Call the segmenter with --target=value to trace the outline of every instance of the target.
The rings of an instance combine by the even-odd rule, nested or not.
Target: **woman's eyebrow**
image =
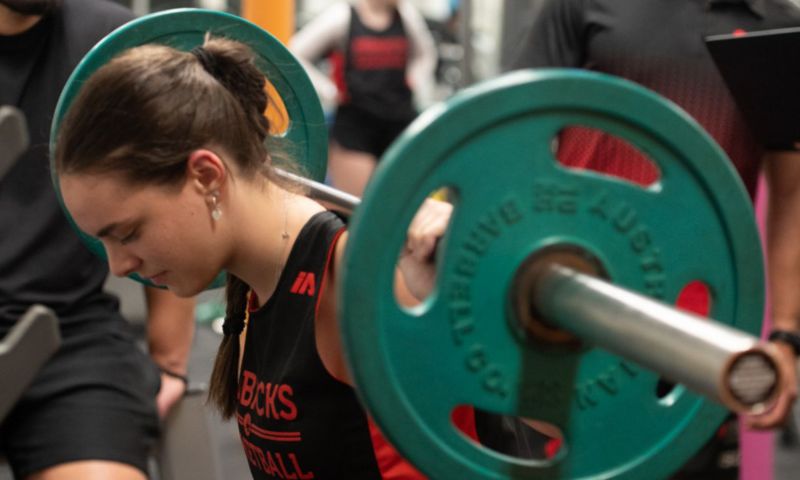
[[[118,223],[114,222],[102,228],[97,232],[95,236],[98,238],[102,238],[107,236],[115,230],[119,225]]]

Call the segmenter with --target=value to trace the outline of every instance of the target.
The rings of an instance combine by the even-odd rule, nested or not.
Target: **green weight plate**
[[[319,181],[324,181],[327,162],[327,128],[319,99],[303,67],[281,42],[260,27],[240,17],[223,12],[199,9],[174,9],[160,12],[138,18],[120,27],[101,40],[81,61],[68,80],[57,105],[51,130],[50,149],[54,152],[60,123],[86,80],[98,69],[124,50],[149,43],[163,44],[187,51],[203,43],[206,32],[240,41],[250,46],[256,54],[258,65],[275,88],[284,104],[289,121],[288,128],[280,137],[287,139],[287,149],[309,178]],[[64,208],[70,222],[93,252],[105,259],[107,254],[100,241],[78,229],[68,211]],[[58,197],[63,207],[63,202],[51,160],[51,172]],[[213,286],[224,284],[224,275],[219,275]],[[147,283],[134,274],[133,279]]]
[[[685,112],[647,89],[614,77],[578,70],[521,71],[472,88],[421,115],[401,136],[385,155],[351,223],[340,300],[344,343],[360,393],[375,419],[400,451],[431,478],[498,479],[606,478],[661,479],[682,465],[710,437],[726,415],[726,409],[679,386],[663,398],[656,396],[657,374],[591,345],[572,350],[530,341],[517,334],[510,305],[511,287],[518,266],[530,255],[556,243],[582,247],[602,262],[612,283],[673,303],[684,285],[696,279],[705,283],[713,294],[712,317],[755,335],[759,333],[764,297],[760,243],[749,198],[724,153]],[[438,253],[438,282],[431,296],[412,310],[398,306],[393,294],[394,267],[411,218],[426,195],[443,185],[455,191],[455,211]],[[575,125],[593,127],[623,138],[653,159],[661,171],[660,183],[648,189],[593,172],[569,170],[556,163],[551,141],[562,128]],[[472,442],[451,425],[451,412],[459,405],[471,405],[489,412],[538,419],[558,426],[565,436],[565,447],[547,461],[526,461],[498,454]]]

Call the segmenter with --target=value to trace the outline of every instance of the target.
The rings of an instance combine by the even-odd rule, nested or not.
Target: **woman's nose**
[[[114,275],[120,277],[124,277],[136,272],[141,262],[136,256],[128,252],[126,248],[118,246],[114,246],[106,244],[105,246],[107,255],[110,272]]]

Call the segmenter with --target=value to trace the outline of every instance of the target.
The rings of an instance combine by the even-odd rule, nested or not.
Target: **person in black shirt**
[[[417,111],[431,101],[436,61],[435,44],[423,18],[408,0],[360,0],[352,4],[336,2],[297,32],[290,41],[290,49],[304,64],[324,104],[336,105],[329,150],[329,169],[333,186],[353,194],[360,196],[380,157],[392,142],[417,115]],[[328,53],[332,59],[333,71],[330,79],[316,69],[313,64]]]
[[[16,478],[57,479],[121,479],[146,478],[147,461],[159,432],[157,410],[163,415],[185,390],[182,380],[158,372],[160,367],[175,374],[185,374],[193,328],[193,302],[160,290],[148,288],[149,318],[149,343],[152,360],[141,352],[118,310],[118,299],[102,291],[108,268],[84,246],[62,212],[50,179],[48,153],[50,126],[58,97],[71,71],[97,40],[133,17],[130,12],[115,4],[99,0],[0,0],[0,104],[19,107],[26,117],[32,145],[0,182],[0,337],[4,336],[31,304],[40,303],[52,308],[59,318],[63,346],[45,366],[0,426],[0,453],[8,460]]]
[[[754,198],[759,173],[764,165],[769,182],[768,267],[773,328],[782,334],[776,344],[783,353],[784,393],[773,408],[763,414],[750,417],[747,422],[755,428],[770,428],[781,424],[789,413],[797,392],[794,361],[795,353],[786,338],[796,338],[800,325],[800,298],[796,293],[800,285],[800,186],[800,153],[793,151],[768,151],[756,139],[734,101],[703,42],[704,36],[724,33],[747,32],[800,25],[800,11],[795,3],[785,0],[687,0],[666,2],[658,0],[548,0],[509,58],[505,70],[535,67],[579,67],[607,73],[633,80],[672,100],[694,117],[726,151],[749,193]],[[637,154],[608,135],[582,128],[568,128],[559,137],[558,159],[571,167],[594,169],[647,186],[657,180],[657,172]],[[711,473],[699,471],[696,478],[710,478]],[[734,468],[727,473],[734,479],[737,475]],[[690,478],[691,472],[683,472],[684,478]],[[682,305],[694,310],[696,305]]]

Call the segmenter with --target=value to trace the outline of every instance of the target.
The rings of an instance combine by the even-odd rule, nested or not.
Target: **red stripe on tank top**
[[[331,66],[331,76],[334,83],[336,85],[339,96],[340,103],[347,103],[349,99],[349,92],[347,88],[347,84],[345,78],[345,56],[340,52],[336,51],[330,54],[329,59]]]
[[[302,442],[301,432],[284,432],[268,430],[257,426],[251,423],[247,417],[237,414],[237,421],[243,428],[246,436],[252,434],[263,439],[281,442]]]

